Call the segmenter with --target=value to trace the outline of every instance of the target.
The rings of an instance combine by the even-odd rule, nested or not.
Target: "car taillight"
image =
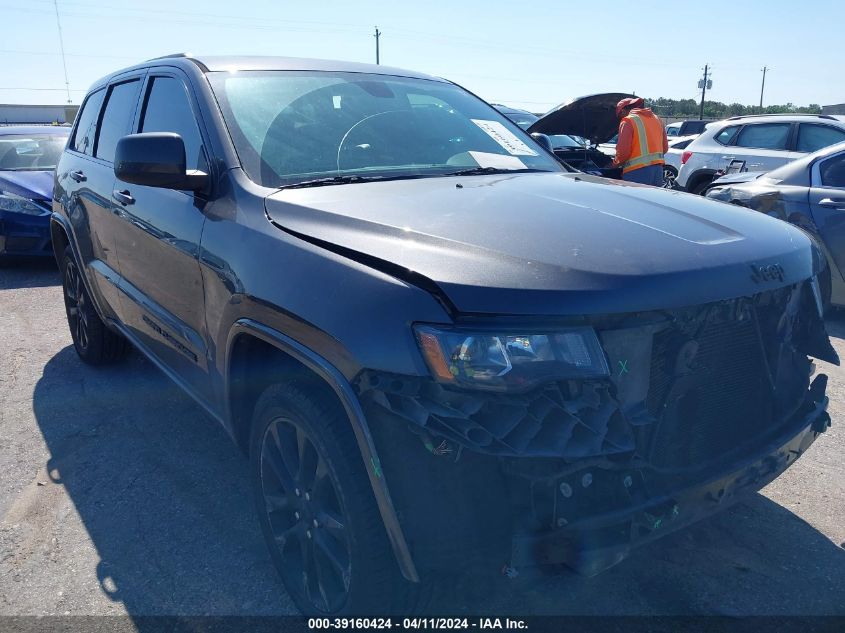
[[[682,153],[681,160],[681,164],[684,166],[691,156],[692,156],[693,152],[687,150]]]

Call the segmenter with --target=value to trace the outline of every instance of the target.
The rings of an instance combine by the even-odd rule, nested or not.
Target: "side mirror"
[[[553,149],[550,137],[545,134],[535,132],[531,134],[531,137],[540,145],[549,152],[553,152]]]
[[[122,137],[118,142],[115,150],[114,169],[115,176],[120,180],[128,183],[154,187],[194,191],[204,189],[208,182],[208,174],[196,170],[186,171],[186,157],[184,143],[180,135],[168,132],[134,134]]]

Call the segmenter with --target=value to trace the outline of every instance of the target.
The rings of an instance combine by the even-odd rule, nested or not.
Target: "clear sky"
[[[713,88],[707,97],[726,103],[758,104],[763,65],[769,66],[764,103],[827,104],[845,102],[845,88],[840,63],[845,7],[843,0],[699,2],[622,2],[615,0],[453,1],[299,0],[58,0],[72,102],[79,103],[90,83],[109,72],[145,59],[179,51],[210,54],[270,54],[373,62],[375,57],[374,25],[381,29],[381,63],[450,78],[489,100],[540,112],[571,97],[603,91],[631,91],[649,97],[698,98],[697,82],[705,62],[713,66]],[[64,103],[66,99],[54,0],[0,0],[0,103]]]

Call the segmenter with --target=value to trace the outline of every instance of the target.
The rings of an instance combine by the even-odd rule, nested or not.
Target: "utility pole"
[[[63,38],[57,2],[57,0],[53,0],[57,22],[60,47],[65,81],[67,93],[67,103],[69,104],[72,102],[71,97],[68,78],[63,42]]]
[[[763,75],[761,88],[760,103],[760,108],[761,114],[763,111],[763,97],[765,85],[765,81],[766,75],[768,69],[765,65],[762,71]]]
[[[379,41],[381,33],[376,25],[374,35],[376,43],[376,65],[380,64]]]
[[[702,93],[700,107],[700,114],[699,119],[703,121],[704,105],[705,95],[707,89],[712,87],[712,79],[708,79],[708,71],[709,65],[706,64],[704,68],[704,76],[702,80],[699,80],[699,85],[702,89]]]

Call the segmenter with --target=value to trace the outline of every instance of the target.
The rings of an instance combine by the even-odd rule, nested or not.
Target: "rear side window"
[[[811,153],[839,142],[845,141],[845,131],[830,126],[814,124],[802,123],[799,127],[797,151]]]
[[[740,131],[735,144],[738,146],[758,149],[781,150],[786,150],[789,134],[791,127],[791,123],[774,123],[770,124],[755,124],[747,125]]]
[[[155,77],[148,91],[141,128],[141,132],[173,132],[179,134],[184,141],[186,153],[186,168],[190,170],[198,169],[206,171],[206,163],[202,149],[202,140],[186,90],[181,81],[170,77]]]
[[[112,162],[117,142],[122,137],[129,134],[140,88],[140,80],[134,80],[114,85],[110,88],[100,126],[95,153],[96,157]]]
[[[694,139],[687,139],[685,140],[673,143],[674,144],[670,143],[670,148],[672,149],[681,150],[686,148]]]
[[[105,89],[101,89],[89,95],[84,104],[81,111],[78,116],[78,121],[73,140],[69,146],[74,150],[89,155],[93,155],[93,149],[96,132],[96,126],[100,110],[105,94]]]
[[[845,188],[845,155],[840,155],[830,159],[821,164],[820,171],[822,185],[826,187]]]
[[[725,128],[714,137],[717,142],[724,145],[728,145],[732,140],[736,134],[740,126],[730,126]]]

